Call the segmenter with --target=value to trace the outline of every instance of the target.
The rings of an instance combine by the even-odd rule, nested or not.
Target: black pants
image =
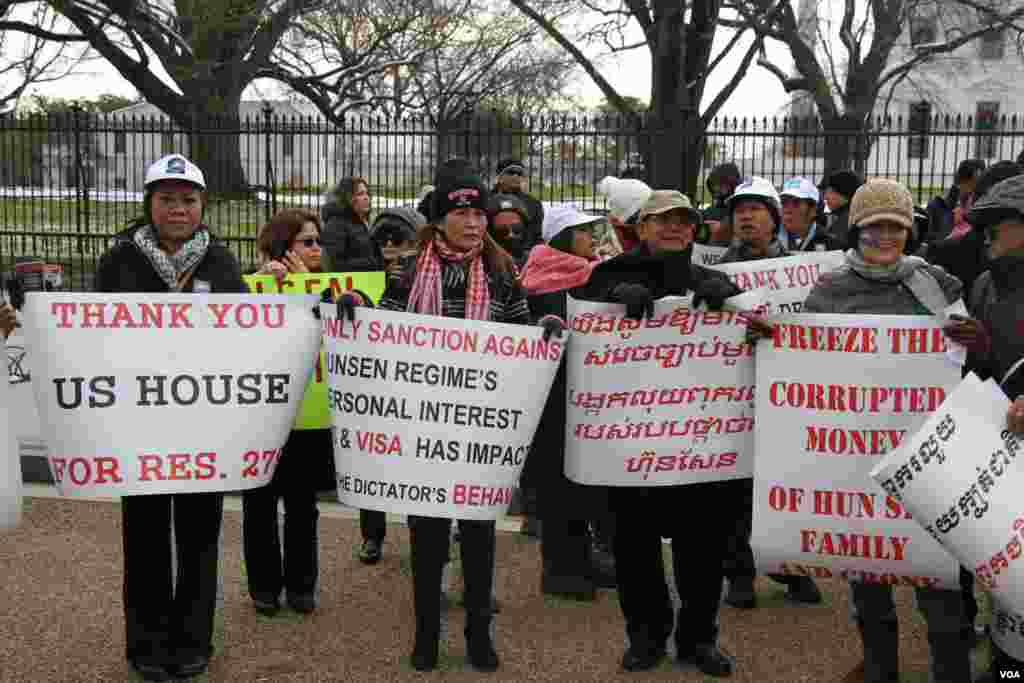
[[[631,647],[650,650],[663,647],[675,624],[675,640],[679,652],[691,651],[694,644],[715,643],[718,633],[718,615],[723,577],[723,563],[733,516],[738,512],[735,497],[728,487],[731,481],[678,487],[648,488],[619,488],[612,492],[617,524],[614,546],[619,598]],[[663,563],[663,536],[671,539],[674,577],[681,604],[678,614],[674,616]]]
[[[737,505],[735,518],[729,533],[730,536],[727,553],[724,564],[725,574],[730,580],[741,578],[748,578],[752,580],[756,575],[756,567],[751,545],[753,502],[753,479],[743,479],[727,483],[732,489]]]
[[[124,571],[124,602],[126,622],[126,653],[129,660],[165,664],[171,660],[212,655],[212,635],[217,593],[219,544],[224,496],[220,493],[194,493],[177,495],[125,496],[122,500]],[[172,554],[176,549],[177,575],[172,577]],[[174,528],[175,550],[171,546],[171,524]]]
[[[364,541],[371,540],[382,543],[386,535],[386,513],[382,511],[360,509],[359,513],[361,534]]]
[[[291,595],[310,595],[314,593],[318,574],[318,537],[317,532],[319,512],[316,503],[316,493],[313,487],[302,481],[292,481],[289,485],[276,479],[263,487],[243,492],[243,548],[250,597],[268,602],[275,602],[284,588]],[[283,554],[278,521],[278,499],[284,502],[284,533]]]
[[[451,518],[408,516],[410,535],[417,637],[437,637],[440,627],[440,602],[443,567],[449,556]],[[495,522],[459,520],[461,558],[465,587],[464,600],[467,613],[481,615],[490,614],[494,574],[495,552]]]
[[[541,529],[541,550],[544,573],[552,577],[569,578],[590,578],[593,572],[592,561],[591,538],[588,521],[547,515],[544,519]]]

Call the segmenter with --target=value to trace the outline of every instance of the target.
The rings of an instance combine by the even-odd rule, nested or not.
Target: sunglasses
[[[319,238],[307,238],[299,241],[297,243],[302,245],[307,248],[312,248],[315,246],[320,246],[321,242]]]

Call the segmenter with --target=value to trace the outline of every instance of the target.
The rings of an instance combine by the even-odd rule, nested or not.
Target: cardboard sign
[[[63,495],[83,497],[238,490],[258,487],[270,480],[309,379],[320,340],[319,325],[312,312],[317,297],[265,296],[230,294],[107,294],[31,293],[24,308],[25,338],[32,353],[32,381],[53,477]]]
[[[11,392],[8,383],[0,382],[0,529],[15,526],[20,522],[22,504],[21,497],[21,483],[22,475],[20,462],[9,414]]]
[[[691,262],[702,266],[709,267],[718,264],[723,255],[728,251],[727,247],[712,246],[694,243],[691,256]]]
[[[623,305],[570,300],[569,312],[572,341],[567,352],[567,401],[565,475],[582,484],[620,486],[651,486],[689,484],[752,476],[754,421],[754,370],[753,347],[745,343],[746,323],[733,311],[714,312],[690,309],[689,299],[668,298],[657,301],[655,315],[642,321],[628,320]],[[741,308],[757,308],[748,293],[729,301]]]
[[[544,343],[541,328],[360,308],[355,321],[337,320],[335,307],[322,305],[328,399],[333,421],[333,437],[339,496],[342,503],[363,509],[464,519],[494,519],[504,514],[527,456],[565,344],[556,338]]]
[[[921,429],[882,461],[871,474],[888,494],[902,503],[926,531],[964,566],[973,571],[979,583],[993,594],[1007,610],[1024,613],[1024,504],[1019,496],[1024,487],[1024,439],[1006,430],[1006,415],[1011,402],[993,381],[983,382],[970,373]]]
[[[250,275],[243,278],[253,293],[304,294],[319,294],[329,287],[336,295],[347,290],[356,289],[368,295],[375,304],[380,298],[385,288],[386,272],[359,272],[350,274],[340,273],[300,273],[290,274],[280,283],[271,275]],[[323,352],[318,355],[311,381],[307,387],[293,429],[330,429],[331,422],[326,400],[327,390],[323,372]]]
[[[807,297],[821,276],[843,264],[846,256],[840,251],[812,252],[778,258],[712,265],[712,269],[725,273],[737,286],[746,291],[767,289],[771,314],[799,313]]]
[[[758,342],[757,357],[755,490],[752,546],[760,572],[954,589],[958,586],[958,564],[914,519],[898,499],[882,490],[869,475],[873,466],[915,432],[942,403],[959,381],[959,370],[945,361],[946,339],[934,318],[919,316],[803,315],[786,316],[774,321],[775,337]]]

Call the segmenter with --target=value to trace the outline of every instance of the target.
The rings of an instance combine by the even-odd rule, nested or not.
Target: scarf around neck
[[[894,264],[883,265],[867,263],[856,249],[848,249],[845,254],[846,264],[856,273],[869,281],[905,286],[919,303],[934,315],[944,315],[944,310],[949,304],[936,278],[923,267],[928,263],[920,257],[903,255]]]
[[[173,254],[168,254],[160,248],[156,226],[146,225],[134,232],[134,243],[142,252],[171,291],[181,291],[183,284],[180,279],[188,273],[206,256],[210,243],[210,235],[207,227],[201,224],[191,238],[185,242],[179,250]]]
[[[442,271],[446,264],[468,264],[465,300],[465,319],[490,320],[490,295],[486,275],[483,268],[482,245],[468,252],[453,252],[439,234],[427,243],[417,259],[415,280],[406,307],[406,311],[428,315],[443,315],[443,285]]]
[[[589,280],[592,271],[599,261],[593,261],[544,245],[538,245],[531,250],[526,264],[520,277],[520,283],[529,295],[537,295],[570,289],[583,285]]]

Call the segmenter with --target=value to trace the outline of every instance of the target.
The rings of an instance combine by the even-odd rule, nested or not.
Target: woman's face
[[[154,190],[150,207],[152,220],[161,241],[184,242],[191,238],[201,223],[203,211],[203,197],[198,187],[190,183],[170,181],[164,181],[157,184]]]
[[[362,183],[358,183],[355,188],[352,199],[353,208],[357,215],[364,217],[368,215],[370,210],[370,197],[367,186]]]
[[[290,249],[299,257],[310,272],[319,272],[321,268],[321,250],[319,232],[316,224],[311,221],[307,221],[291,243]]]
[[[480,246],[487,228],[487,216],[484,210],[470,207],[455,208],[448,212],[440,226],[451,249],[460,252],[470,251]]]
[[[829,188],[824,191],[823,198],[830,212],[833,212],[837,210],[847,203],[847,201],[845,197],[831,188]]]
[[[574,229],[571,247],[572,253],[575,255],[588,260],[596,259],[595,248],[594,231],[597,226],[593,224],[588,225],[580,226]]]
[[[903,255],[908,236],[908,229],[897,222],[885,219],[861,228],[859,240],[859,250],[865,262],[876,265],[890,265],[896,263]]]

